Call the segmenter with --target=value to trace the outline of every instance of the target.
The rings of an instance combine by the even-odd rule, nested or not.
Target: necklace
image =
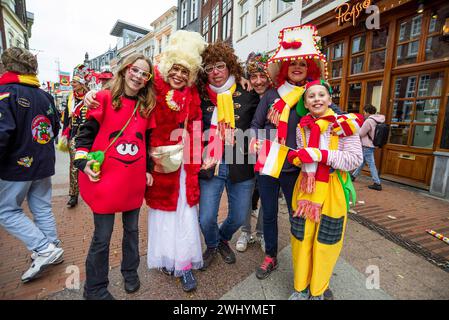
[[[166,101],[167,105],[170,109],[174,111],[179,112],[185,103],[185,97],[182,97],[182,106],[180,105],[175,101],[173,99],[175,92],[175,90],[171,90],[167,92],[166,97]]]

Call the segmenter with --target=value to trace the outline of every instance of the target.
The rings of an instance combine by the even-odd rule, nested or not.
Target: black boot
[[[378,184],[374,183],[373,185],[369,185],[368,188],[374,190],[381,191],[382,189],[382,188],[381,184]]]
[[[73,207],[77,206],[78,202],[78,196],[70,196],[70,198],[68,202],[67,203],[67,208],[75,208]]]

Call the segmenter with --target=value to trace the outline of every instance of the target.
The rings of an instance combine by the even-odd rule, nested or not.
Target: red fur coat
[[[154,147],[170,145],[180,143],[182,139],[180,134],[178,141],[171,141],[170,136],[173,131],[182,127],[188,112],[188,133],[184,148],[190,148],[189,164],[183,164],[186,174],[186,185],[187,201],[189,206],[198,205],[200,192],[199,187],[198,174],[201,165],[202,143],[202,114],[200,106],[201,101],[196,86],[186,88],[181,92],[175,90],[172,100],[176,102],[179,106],[183,106],[180,111],[175,111],[169,108],[166,101],[167,94],[172,88],[162,78],[159,72],[156,69],[155,80],[155,87],[157,98],[157,103],[150,120],[152,129],[150,140],[150,147]],[[154,182],[152,186],[147,188],[145,197],[147,205],[153,209],[168,211],[176,211],[180,188],[180,169],[176,172],[165,174],[152,171]]]

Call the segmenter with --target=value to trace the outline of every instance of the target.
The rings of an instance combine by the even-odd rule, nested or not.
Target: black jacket
[[[235,92],[233,96],[235,117],[236,121],[236,129],[240,129],[236,135],[244,133],[249,129],[260,99],[258,94],[254,91],[248,92],[245,90],[238,84]],[[230,177],[231,183],[236,183],[245,181],[254,178],[254,160],[249,157],[248,147],[249,143],[249,134],[244,140],[244,144],[237,143],[232,147],[226,145],[225,154],[232,151],[227,148],[232,148],[233,156],[232,164],[229,164]],[[209,98],[201,98],[201,107],[203,115],[203,130],[208,131],[210,127],[213,114],[215,107]],[[244,164],[236,164],[238,159],[244,159]],[[206,142],[204,146],[208,146]]]
[[[49,94],[38,88],[21,84],[0,85],[0,179],[11,181],[32,181],[46,178],[55,174],[55,154],[54,139],[57,135],[60,128],[59,120],[60,116],[55,106],[53,97]]]

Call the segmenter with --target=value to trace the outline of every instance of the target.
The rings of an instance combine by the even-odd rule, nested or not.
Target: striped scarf
[[[0,78],[0,85],[14,84],[22,84],[29,85],[35,87],[40,87],[40,83],[36,75],[31,74],[27,75],[21,75],[17,73],[11,72],[5,72]]]
[[[292,85],[286,81],[284,84],[277,89],[279,95],[281,99],[274,103],[270,111],[270,115],[267,117],[271,118],[274,114],[279,117],[279,121],[277,125],[277,135],[279,143],[285,144],[287,138],[288,126],[288,122],[291,110],[296,106],[304,92],[306,88]]]

